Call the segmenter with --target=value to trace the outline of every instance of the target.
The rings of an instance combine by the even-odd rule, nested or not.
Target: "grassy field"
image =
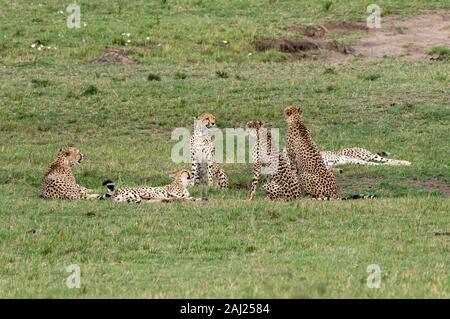
[[[294,24],[315,24],[330,20],[364,20],[367,1],[284,1],[81,1],[81,29],[66,28],[66,2],[0,1],[0,297],[253,297],[257,298],[340,297],[450,297],[450,199],[450,148],[449,135],[450,61],[407,61],[395,58],[376,60],[354,59],[345,63],[299,60],[278,51],[256,52],[253,46],[254,39],[294,36],[282,28]],[[261,190],[253,203],[245,202],[251,180],[251,164],[223,164],[230,177],[230,188],[225,191],[201,187],[192,188],[192,195],[209,197],[208,202],[143,205],[117,205],[106,201],[92,202],[49,201],[38,197],[43,172],[60,147],[71,145],[81,148],[87,159],[74,171],[79,183],[102,192],[101,181],[110,177],[119,185],[159,185],[168,182],[170,173],[189,164],[171,162],[171,131],[176,127],[192,127],[194,116],[207,111],[216,115],[219,127],[243,127],[248,120],[261,119],[280,129],[282,138],[287,128],[281,114],[284,107],[295,103],[304,107],[307,126],[323,151],[358,145],[373,151],[390,151],[390,157],[412,161],[411,167],[345,167],[338,180],[343,195],[362,193],[378,195],[379,199],[336,202],[299,201],[291,203],[267,203]],[[450,1],[390,1],[377,1],[385,14],[403,16],[419,14],[424,10],[450,9]],[[104,49],[127,45],[133,50],[130,57],[140,62],[134,65],[95,65],[90,62],[100,57]],[[68,289],[65,283],[69,264],[78,264],[81,269],[81,289]],[[369,264],[378,264],[382,272],[380,289],[369,289],[366,284]],[[37,50],[32,44],[41,43],[50,49]],[[357,33],[346,36],[350,39],[362,36]]]

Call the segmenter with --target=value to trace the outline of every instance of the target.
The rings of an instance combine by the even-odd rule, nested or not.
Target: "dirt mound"
[[[255,40],[255,46],[256,50],[261,51],[265,51],[270,49],[274,49],[283,52],[290,53],[294,53],[310,51],[317,50],[329,50],[342,53],[347,54],[352,52],[352,48],[341,43],[334,41],[329,42],[325,41],[321,41],[309,39],[272,39],[274,40],[266,39]]]
[[[339,22],[335,21],[329,21],[322,26],[327,29],[329,33],[333,32],[338,33],[346,33],[356,31],[367,31],[368,29],[367,24],[364,22],[356,22],[352,21],[348,22],[344,21]]]
[[[361,22],[349,22],[341,21],[343,22],[334,21],[330,21],[325,23],[318,26],[310,26],[298,25],[284,28],[288,31],[294,31],[301,32],[304,36],[312,38],[320,38],[325,36],[330,33],[340,33],[345,34],[354,31],[367,31],[368,29],[365,23]]]
[[[136,64],[137,62],[127,57],[127,55],[131,53],[131,49],[129,48],[119,48],[115,49],[105,49],[104,53],[103,54],[100,58],[93,61],[91,62],[94,64],[100,64],[98,65],[107,64]]]
[[[281,39],[276,39],[272,40],[268,39],[255,40],[255,46],[256,50],[261,51],[265,51],[271,49],[275,49],[279,51],[284,52],[292,53],[304,51],[318,50],[323,47],[323,43],[318,41],[311,40]]]

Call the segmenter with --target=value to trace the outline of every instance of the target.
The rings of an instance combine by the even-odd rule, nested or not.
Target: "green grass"
[[[437,54],[443,56],[450,57],[450,48],[442,47],[433,47],[429,52],[429,54]]]
[[[284,36],[283,26],[301,23],[314,24],[327,20],[364,19],[366,1],[334,2],[325,12],[322,2],[274,1],[81,1],[82,19],[88,25],[76,31],[65,28],[65,16],[57,13],[67,5],[51,0],[41,6],[22,1],[0,3],[0,187],[0,297],[375,297],[450,297],[449,268],[449,236],[435,234],[450,231],[449,171],[449,61],[409,61],[387,58],[378,61],[354,60],[341,64],[295,60],[280,52],[255,52],[251,42],[259,36]],[[198,187],[192,189],[192,195],[209,197],[209,202],[159,205],[118,205],[108,202],[45,201],[38,196],[41,176],[59,148],[70,144],[81,148],[87,160],[74,170],[79,183],[102,192],[101,181],[109,177],[119,185],[159,185],[169,182],[168,174],[189,164],[175,164],[170,160],[173,127],[193,127],[193,116],[206,111],[216,115],[219,127],[243,127],[247,120],[260,119],[280,128],[282,138],[287,128],[282,116],[283,107],[294,104],[303,105],[306,122],[321,149],[328,150],[357,145],[373,151],[390,151],[390,157],[412,161],[411,167],[345,167],[338,179],[342,195],[357,193],[377,194],[379,199],[371,201],[267,203],[260,189],[254,202],[244,202],[251,179],[251,164],[223,164],[230,177],[230,189],[224,191]],[[125,31],[131,33],[133,57],[139,64],[95,66],[89,62],[99,57],[105,47],[116,47]],[[424,9],[450,8],[448,1],[391,1],[377,2],[382,9],[398,15],[413,15]],[[75,263],[81,266],[81,289],[67,289],[65,267]],[[382,275],[381,289],[367,289],[367,266],[371,264],[380,264]],[[58,48],[39,51],[30,47],[37,40]]]

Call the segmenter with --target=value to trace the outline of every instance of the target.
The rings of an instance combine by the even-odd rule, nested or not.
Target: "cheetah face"
[[[174,181],[180,182],[183,186],[183,187],[187,187],[192,185],[194,181],[193,175],[190,171],[186,169],[181,169],[183,170],[178,171],[171,175],[171,177],[173,180]]]
[[[204,127],[205,128],[209,130],[215,127],[215,124],[216,120],[214,115],[207,113],[205,113],[200,115],[196,118],[197,124],[199,124],[203,130]]]
[[[254,120],[246,123],[246,133],[253,138],[257,139],[256,138],[257,136],[257,132],[262,126],[262,122],[258,120]]]
[[[284,117],[288,123],[290,123],[296,118],[297,118],[301,116],[303,112],[301,108],[299,107],[292,106],[290,107],[286,107],[284,110]]]
[[[83,155],[78,148],[72,147],[66,147],[68,148],[64,148],[60,149],[58,156],[59,158],[63,159],[64,163],[70,166],[76,165],[81,163],[83,159]]]

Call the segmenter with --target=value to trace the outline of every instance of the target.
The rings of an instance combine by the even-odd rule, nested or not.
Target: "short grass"
[[[325,20],[364,19],[366,1],[324,3],[312,1],[81,1],[82,19],[87,24],[77,31],[65,28],[65,3],[50,0],[43,4],[4,0],[0,6],[0,196],[0,297],[376,297],[449,297],[449,227],[450,223],[449,176],[450,64],[444,61],[413,62],[387,58],[377,61],[355,60],[339,65],[324,62],[296,61],[278,52],[255,53],[251,42],[258,37],[284,36],[283,26],[299,23],[315,24]],[[253,203],[244,202],[251,179],[251,164],[224,164],[230,176],[231,188],[225,191],[199,187],[192,190],[193,195],[209,197],[209,202],[160,205],[115,205],[109,202],[50,201],[39,198],[39,184],[44,170],[60,146],[73,145],[81,148],[87,159],[75,172],[80,184],[104,192],[99,182],[110,177],[119,185],[157,185],[169,182],[168,174],[189,164],[174,164],[170,158],[173,127],[191,127],[193,116],[206,111],[216,114],[219,127],[243,127],[247,120],[259,118],[286,133],[281,110],[292,103],[304,106],[306,121],[322,150],[361,145],[373,151],[389,151],[391,157],[413,161],[412,167],[346,167],[338,178],[342,195],[357,193],[377,194],[379,199],[370,201],[267,203],[261,190]],[[100,56],[103,48],[121,45],[124,32],[130,32],[136,65],[95,66],[89,62]],[[448,1],[391,1],[377,3],[390,14],[411,15],[426,9],[450,8]],[[81,289],[67,289],[65,268],[72,263],[81,266]],[[381,289],[369,289],[366,284],[369,264],[378,264],[382,271]],[[38,40],[57,49],[37,50],[30,45]]]
[[[446,56],[444,57],[450,58],[450,48],[444,47],[435,47],[430,50],[429,54],[437,54],[441,56]]]

